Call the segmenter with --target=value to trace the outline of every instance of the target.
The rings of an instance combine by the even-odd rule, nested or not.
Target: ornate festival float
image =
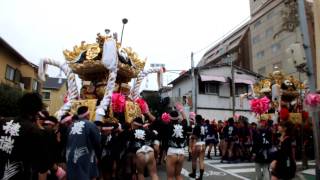
[[[69,112],[74,113],[79,106],[85,105],[89,107],[91,120],[119,122],[120,123],[130,123],[134,118],[143,114],[149,114],[149,109],[147,104],[143,99],[139,97],[139,89],[143,79],[150,73],[163,73],[163,68],[144,70],[146,60],[142,60],[130,47],[123,48],[117,38],[116,32],[112,35],[102,35],[98,32],[96,42],[92,43],[81,42],[79,46],[74,46],[72,50],[63,50],[66,61],[64,63],[48,58],[41,59],[38,73],[40,78],[45,82],[45,74],[47,69],[47,65],[52,65],[57,67],[66,74],[68,89],[67,99],[65,103],[56,114],[59,120],[62,115]],[[82,86],[79,93],[75,79],[77,74],[82,81]],[[132,89],[129,87],[129,81],[134,80]]]
[[[272,120],[276,123],[282,121],[291,121],[295,124],[301,124],[303,119],[308,119],[308,114],[304,110],[303,105],[308,106],[305,99],[305,103],[303,103],[303,97],[309,97],[306,91],[305,84],[296,79],[292,76],[285,76],[281,71],[275,71],[267,77],[254,84],[252,88],[253,88],[252,93],[243,94],[240,98],[246,98],[250,99],[251,111],[257,115],[257,120]]]

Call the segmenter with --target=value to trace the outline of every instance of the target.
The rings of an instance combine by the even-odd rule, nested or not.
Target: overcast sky
[[[121,19],[126,17],[129,21],[124,30],[123,41],[123,45],[132,47],[142,58],[147,57],[149,63],[164,63],[169,70],[182,70],[190,68],[190,56],[191,52],[198,52],[195,56],[195,61],[198,62],[205,51],[206,47],[210,47],[218,39],[248,18],[250,14],[249,7],[249,0],[163,0],[159,1],[149,0],[117,0],[113,1],[103,0],[57,0],[53,1],[43,0],[0,0],[0,36],[3,38],[27,59],[36,64],[38,64],[40,58],[47,57],[53,58],[64,62],[64,58],[62,53],[63,49],[71,49],[74,45],[78,44],[83,40],[89,43],[94,42],[96,37],[96,33],[103,32],[107,28],[114,32],[118,32],[120,37],[122,25]],[[155,84],[149,81],[154,81],[155,77],[148,77],[148,85],[143,85],[142,88],[155,89]],[[164,78],[164,82],[173,80],[177,75],[168,73]],[[58,72],[51,69],[50,76],[56,76]]]

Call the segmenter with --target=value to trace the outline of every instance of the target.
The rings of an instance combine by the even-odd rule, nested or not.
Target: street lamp
[[[122,44],[123,33],[125,25],[126,24],[128,23],[128,19],[124,18],[123,17],[122,22],[123,25],[122,30],[121,37],[120,44]]]

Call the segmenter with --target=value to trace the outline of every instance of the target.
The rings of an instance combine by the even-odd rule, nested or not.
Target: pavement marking
[[[313,161],[308,161],[308,165],[315,165],[317,164]],[[295,163],[297,164],[295,165],[302,165],[302,162],[300,161]]]
[[[216,167],[223,168],[238,167],[252,166],[256,166],[255,165],[254,163],[240,163],[236,164],[219,164],[213,165]]]
[[[219,167],[216,167],[216,165],[213,165],[209,163],[205,162],[205,164],[214,168],[220,171],[225,172],[225,173],[238,178],[244,180],[250,180],[250,179],[239,175],[235,173],[231,172],[228,170],[223,169]]]
[[[301,172],[302,174],[315,175],[315,169],[314,168],[312,169],[308,169]]]
[[[182,167],[181,174],[182,175],[186,177],[189,177],[189,173],[191,173],[189,171],[183,168]]]
[[[216,161],[218,160],[214,160],[210,161],[205,161],[205,164],[230,175],[244,180],[249,180],[249,179],[238,174],[245,173],[254,173],[256,172],[255,167],[255,163],[247,163],[229,164],[222,164],[218,162]],[[302,174],[315,175],[315,169],[313,168],[311,168],[304,171],[302,171],[300,175]],[[315,165],[315,162],[312,160],[307,162],[310,165]],[[302,165],[302,162],[300,161],[295,163],[298,165]]]
[[[205,158],[205,162],[213,164],[220,163],[222,161],[220,160],[206,160]]]
[[[208,170],[210,171],[205,171],[203,175],[203,177],[216,176],[226,176],[227,174],[223,172]],[[187,178],[191,179],[195,179],[194,178],[190,178],[189,176],[190,172],[187,170],[183,168],[182,167],[181,174]],[[199,175],[201,174],[197,173],[197,177],[199,177]]]
[[[229,171],[233,173],[252,173],[256,172],[255,168],[245,168],[241,169],[227,169],[227,171]]]
[[[215,176],[226,176],[227,174],[223,172],[215,171],[209,170],[211,171],[205,171],[204,173],[204,177]]]

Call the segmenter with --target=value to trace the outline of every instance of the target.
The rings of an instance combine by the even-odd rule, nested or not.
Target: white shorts
[[[204,141],[199,141],[198,143],[197,141],[195,145],[202,145],[200,146],[205,145],[205,142]]]
[[[145,145],[143,146],[139,149],[137,150],[136,154],[141,153],[145,153],[143,154],[155,151],[153,150],[154,149],[149,146]]]
[[[169,147],[167,153],[167,155],[184,155],[185,150],[183,149],[185,148],[177,148]]]

